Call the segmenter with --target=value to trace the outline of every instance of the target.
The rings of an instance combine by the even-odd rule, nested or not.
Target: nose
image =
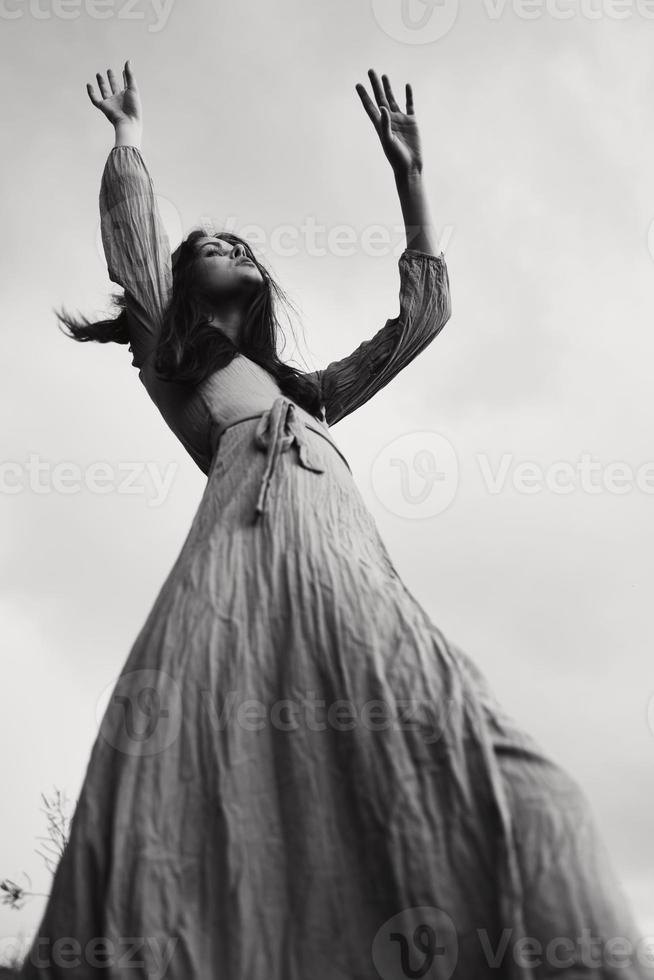
[[[247,253],[245,247],[239,243],[235,243],[232,250],[232,258],[236,259],[246,257]]]

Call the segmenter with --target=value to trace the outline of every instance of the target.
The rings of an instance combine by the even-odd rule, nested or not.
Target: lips
[[[240,259],[242,260],[238,260],[236,264],[239,265],[245,264],[254,265],[254,264],[251,260],[247,259]]]

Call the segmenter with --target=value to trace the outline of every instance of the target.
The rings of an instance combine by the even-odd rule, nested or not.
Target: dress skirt
[[[185,543],[127,658],[102,719],[46,909],[22,971],[23,980],[156,979],[161,980],[468,980],[540,978],[634,980],[652,977],[635,923],[580,787],[505,715],[473,661],[444,637],[400,579],[343,455],[325,434],[306,424],[292,402],[280,395],[271,410],[228,426],[220,436],[204,493]]]

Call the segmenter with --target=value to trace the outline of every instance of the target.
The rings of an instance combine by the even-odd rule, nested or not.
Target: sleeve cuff
[[[436,259],[440,261],[445,261],[445,257],[442,251],[437,255],[432,253],[427,253],[420,250],[410,248],[406,248],[401,256],[402,259],[405,255],[410,258],[416,256],[431,259]]]

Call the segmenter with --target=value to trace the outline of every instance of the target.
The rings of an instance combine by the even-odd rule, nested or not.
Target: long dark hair
[[[192,268],[197,256],[196,246],[199,239],[208,237],[205,229],[193,229],[172,254],[173,293],[164,314],[161,332],[155,352],[154,367],[158,376],[164,380],[196,386],[217,370],[225,366],[240,353],[257,363],[275,378],[282,392],[314,416],[321,416],[320,393],[318,384],[301,371],[281,361],[277,348],[279,334],[285,340],[277,315],[278,304],[294,311],[293,305],[268,270],[255,255],[246,240],[230,232],[216,233],[215,237],[243,245],[248,257],[257,265],[264,285],[253,298],[245,314],[238,345],[222,330],[209,322],[199,308],[193,286]],[[78,341],[87,342],[130,344],[125,294],[113,293],[112,302],[119,314],[111,318],[92,320],[81,315],[74,317],[62,310],[53,312],[65,327],[64,334]]]

